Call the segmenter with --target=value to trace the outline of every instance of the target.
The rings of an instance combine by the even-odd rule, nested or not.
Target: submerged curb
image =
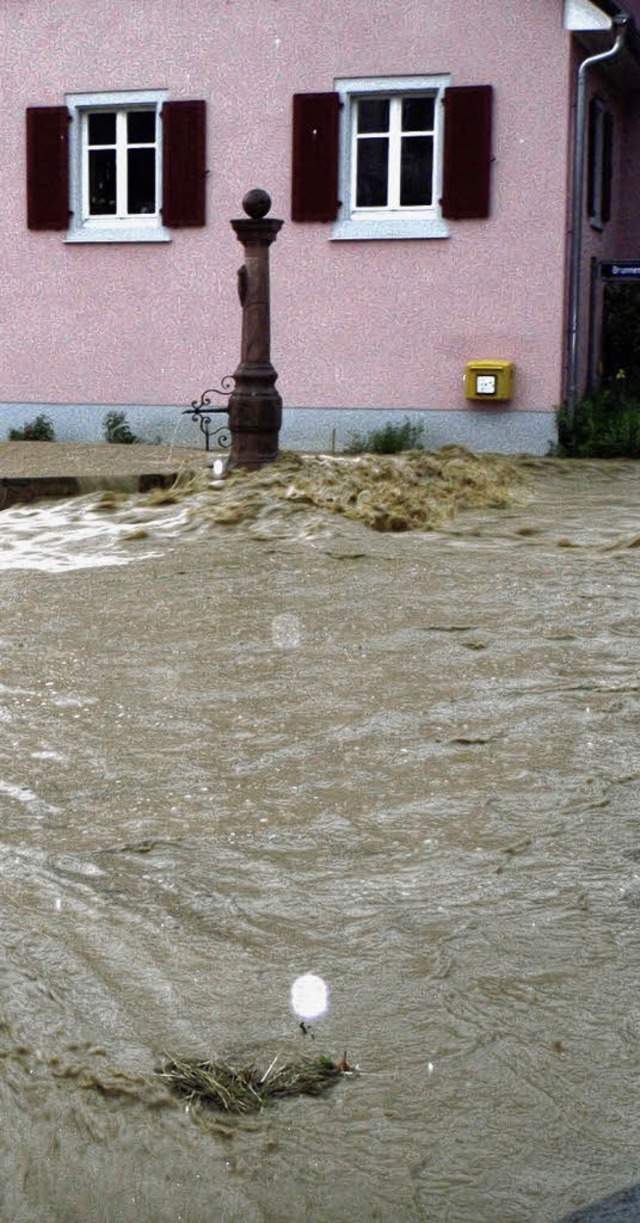
[[[19,441],[0,444],[0,510],[41,500],[61,499],[105,491],[117,491],[127,494],[144,493],[154,488],[169,488],[186,468],[193,471],[207,469],[211,456],[204,450],[171,446],[141,444],[131,445]]]
[[[178,477],[178,470],[171,472],[153,472],[123,476],[84,477],[66,476],[23,477],[0,478],[0,510],[47,499],[61,499],[83,495],[93,492],[113,490],[127,493],[146,492],[154,488],[169,488]]]

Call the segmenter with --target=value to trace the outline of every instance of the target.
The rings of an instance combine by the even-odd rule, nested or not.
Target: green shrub
[[[624,378],[627,391],[632,387],[635,393],[640,389],[640,297],[637,284],[609,282],[604,285],[604,300],[602,330],[602,371],[605,382],[616,378],[620,371],[624,371]]]
[[[425,427],[420,423],[415,423],[406,418],[404,422],[400,424],[388,422],[380,429],[375,429],[365,435],[353,434],[345,448],[345,453],[350,454],[368,453],[389,454],[397,453],[408,450],[423,449],[422,439]]]
[[[22,429],[11,429],[9,432],[9,440],[14,440],[19,441],[23,440],[46,441],[51,441],[55,440],[54,426],[51,420],[44,414],[40,414],[32,421],[26,423]]]
[[[125,413],[113,410],[106,414],[103,421],[105,439],[108,443],[121,444],[131,444],[139,442],[140,439],[132,432],[127,422]]]
[[[627,457],[640,457],[640,398],[626,388],[623,370],[618,376],[578,402],[572,420],[569,416],[566,405],[559,406],[556,413],[558,429],[558,453],[563,456],[580,458],[595,457],[604,458]]]

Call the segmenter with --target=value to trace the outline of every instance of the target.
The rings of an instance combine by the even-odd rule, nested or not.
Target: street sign
[[[617,281],[640,281],[640,260],[619,260],[617,261],[599,261],[597,266],[598,270],[598,274],[601,279]]]

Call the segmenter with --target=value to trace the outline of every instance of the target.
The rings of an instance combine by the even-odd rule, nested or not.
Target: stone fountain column
[[[282,420],[282,400],[275,387],[277,374],[270,361],[270,311],[269,250],[283,224],[282,220],[266,217],[272,202],[268,193],[260,189],[253,189],[246,194],[242,202],[247,219],[233,219],[230,224],[244,248],[244,262],[238,273],[238,291],[243,312],[242,325],[241,360],[233,376],[235,384],[228,403],[231,444],[229,468],[241,467],[255,469],[274,460],[278,453],[278,436]]]

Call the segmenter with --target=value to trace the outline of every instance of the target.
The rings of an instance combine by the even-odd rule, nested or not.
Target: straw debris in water
[[[191,513],[194,518],[222,525],[250,522],[275,512],[287,515],[302,510],[318,509],[341,515],[380,532],[398,532],[416,529],[427,530],[440,527],[462,509],[507,507],[521,498],[525,481],[516,461],[505,456],[473,453],[463,448],[451,446],[438,452],[416,451],[392,455],[306,455],[282,452],[275,462],[256,471],[236,470],[210,488],[203,477],[184,478],[171,489],[150,495],[155,503],[185,500],[197,493]]]
[[[300,1059],[294,1062],[281,1062],[276,1055],[264,1071],[252,1063],[237,1066],[225,1061],[197,1061],[168,1058],[158,1073],[174,1093],[192,1103],[199,1103],[226,1113],[244,1114],[261,1110],[275,1099],[303,1095],[320,1095],[350,1071],[345,1058],[338,1064],[326,1056]]]

